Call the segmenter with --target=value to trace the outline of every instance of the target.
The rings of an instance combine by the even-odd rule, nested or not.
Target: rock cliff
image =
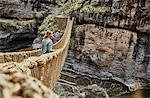
[[[0,3],[0,10],[1,14],[0,12],[0,17],[10,18],[19,19],[33,19],[34,17],[35,12],[34,11],[34,0],[1,0]]]
[[[114,77],[120,78],[126,84],[133,84],[137,82],[138,81],[143,88],[149,88],[150,86],[149,82],[150,80],[149,65],[150,67],[150,50],[149,52],[150,46],[150,34],[148,33],[134,32],[127,30],[115,28],[106,28],[92,24],[83,24],[85,25],[81,25],[77,26],[76,30],[75,30],[77,38],[78,47],[77,48],[78,51],[81,51],[81,54],[75,57],[81,61],[85,61],[85,58],[90,61],[100,69],[107,69],[107,73],[108,72]]]
[[[13,51],[19,48],[26,47],[31,47],[31,45],[33,41],[37,35],[38,27],[40,27],[38,32],[42,32],[41,27],[43,30],[43,25],[46,25],[44,20],[44,23],[42,23],[45,18],[46,21],[48,15],[57,12],[58,6],[60,6],[62,5],[62,1],[60,0],[1,0],[0,3],[0,52]],[[56,26],[53,26],[55,30],[53,31],[56,31]],[[48,20],[47,23],[52,22]],[[48,28],[47,26],[46,30]]]
[[[39,31],[41,31],[45,28],[50,28],[44,24],[49,24],[51,19],[47,20],[49,17],[48,14],[56,15],[58,14],[62,14],[76,18],[76,23],[74,35],[71,41],[73,46],[72,49],[76,49],[81,51],[81,54],[77,58],[81,60],[85,59],[84,56],[91,60],[91,62],[100,67],[107,67],[110,73],[115,77],[121,78],[125,83],[130,84],[136,81],[140,82],[143,87],[148,87],[149,89],[150,83],[150,36],[150,1],[148,0],[144,0],[147,2],[138,2],[139,0],[37,0],[39,1],[31,0],[1,0],[0,3],[0,51],[6,51],[11,50],[17,47],[26,46],[24,42],[30,42],[27,45],[31,44],[36,35],[37,26],[40,26]],[[44,18],[47,19],[43,22]],[[44,17],[48,16],[47,18]]]
[[[16,46],[20,47],[23,46],[27,46],[22,44],[20,40],[20,45],[17,38],[22,39],[27,42],[29,42],[26,40],[32,41],[27,44],[29,46],[35,37],[38,30],[37,27],[41,26],[41,24],[43,21],[49,14],[54,15],[62,14],[73,17],[76,17],[76,23],[79,24],[95,24],[106,27],[113,27],[126,29],[134,31],[145,32],[150,32],[149,20],[150,15],[149,8],[150,3],[149,0],[147,0],[143,3],[142,3],[137,0],[130,0],[132,1],[127,0],[123,1],[124,0],[102,0],[104,1],[98,0],[36,0],[5,0],[1,0],[0,3],[0,17],[3,22],[1,22],[8,25],[3,26],[0,30],[1,31],[0,36],[4,36],[0,40],[6,40],[9,38],[6,35],[10,35],[14,33],[11,32],[16,32],[16,29],[10,31],[9,33],[9,29],[5,29],[9,27],[8,20],[19,21],[27,22],[23,25],[18,25],[13,22],[13,27],[20,27],[17,31],[18,33],[19,31],[21,36],[17,37],[19,33],[16,35],[11,36],[12,40],[12,41],[11,41],[5,41],[5,45],[1,44],[0,43],[1,48],[0,51],[7,51],[12,50],[17,47]],[[14,42],[19,43],[18,44],[11,47],[9,47],[13,44],[13,40]],[[23,35],[21,33],[23,28],[24,30],[25,28]],[[28,21],[32,21],[31,20],[35,22],[29,23],[28,23]],[[25,24],[28,24],[28,28],[27,26]],[[39,31],[41,32],[40,28]],[[4,33],[6,34],[5,36]]]
[[[28,1],[30,0],[25,1],[21,0],[1,0],[0,3],[0,51],[10,51],[21,47],[25,47],[25,46],[29,45],[36,36],[36,22],[34,18],[35,14],[34,9],[34,4],[33,0]]]
[[[102,1],[98,0],[78,0],[73,2],[71,7],[68,7],[65,11],[64,9],[64,14],[68,14],[72,16],[76,17],[76,23],[78,24],[75,28],[75,33],[74,33],[77,38],[72,41],[72,45],[82,53],[78,55],[77,54],[76,58],[84,62],[86,57],[91,60],[91,62],[101,69],[104,68],[108,69],[107,71],[115,77],[122,79],[126,85],[127,84],[141,83],[139,87],[150,88],[150,83],[149,85],[150,79],[149,69],[150,63],[150,50],[149,52],[150,46],[150,24],[149,22],[150,16],[149,4],[150,4],[149,0],[146,0],[142,3],[135,0],[134,1],[124,0],[106,0]],[[67,2],[65,5],[67,6]]]

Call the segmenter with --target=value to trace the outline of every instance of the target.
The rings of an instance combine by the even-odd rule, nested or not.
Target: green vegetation
[[[72,12],[76,10],[81,8],[81,4],[82,6],[81,0],[76,0],[75,2],[71,4],[69,3],[64,5],[63,9],[64,13],[64,15],[68,15],[67,16]]]
[[[73,33],[73,34],[70,41],[70,49],[75,50],[77,49],[78,45],[78,41],[76,36],[74,32]]]
[[[56,23],[55,16],[56,15],[50,15],[46,17],[39,28],[39,30],[37,31],[42,32],[48,30],[50,30],[54,32],[57,32],[64,33],[65,28],[62,28],[60,25],[60,24]],[[66,25],[65,22],[64,25]],[[61,24],[61,25],[62,25],[63,24]]]
[[[94,6],[90,5],[87,3],[84,4],[82,8],[81,9],[82,3],[84,1],[80,0],[76,0],[75,2],[71,4],[69,2],[68,4],[66,3],[62,9],[62,13],[63,11],[65,16],[66,14],[67,16],[74,11],[79,10],[77,9],[90,13],[102,13],[111,12],[111,7],[105,6]]]
[[[12,28],[16,27],[14,28],[19,28],[19,26],[23,26],[28,25],[29,26],[33,23],[35,23],[35,20],[21,21],[15,21],[11,20],[13,21],[9,20],[0,20],[0,26],[3,28],[14,27]]]
[[[54,22],[54,16],[52,15],[50,15],[46,17],[39,28],[38,32],[39,31],[40,32],[50,29],[51,26],[54,25],[55,20]]]
[[[89,5],[83,7],[83,11],[85,11],[89,13],[102,13],[111,12],[111,8],[109,7],[96,7]]]

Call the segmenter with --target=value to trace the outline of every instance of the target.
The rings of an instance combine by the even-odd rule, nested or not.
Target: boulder
[[[91,59],[96,65],[101,66],[111,66],[115,59],[116,60],[120,62],[125,62],[125,60],[129,58],[130,59],[134,49],[133,49],[135,45],[137,38],[137,34],[130,31],[119,29],[110,28],[110,29],[105,28],[101,27],[97,27],[94,25],[86,25],[85,28],[86,28],[85,35],[84,51],[88,51],[89,54],[90,52],[90,57]]]
[[[1,82],[0,85],[1,86],[0,91],[0,98],[59,98],[59,96],[55,94],[52,90],[49,89],[45,86],[38,80],[30,76],[28,76],[22,73],[15,71],[8,71],[0,69]]]
[[[87,58],[85,59],[90,59],[91,63],[101,69],[105,68],[108,72],[112,74],[112,77],[116,77],[124,80],[126,84],[133,84],[128,80],[132,80],[134,82],[139,81],[142,86],[142,88],[149,89],[149,85],[150,77],[150,66],[149,68],[150,60],[150,50],[149,52],[150,46],[150,41],[149,43],[150,33],[134,32],[127,30],[115,28],[106,28],[92,24],[85,24],[83,25],[77,25],[76,29],[75,30],[79,48],[76,48],[81,50],[82,54],[78,54],[85,58],[80,58],[81,60]],[[81,42],[85,44],[80,44]]]

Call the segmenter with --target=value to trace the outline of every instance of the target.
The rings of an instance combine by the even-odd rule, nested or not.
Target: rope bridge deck
[[[15,52],[4,53],[0,53],[0,68],[9,69],[19,70],[18,69],[18,68],[22,71],[32,75],[34,77],[35,77],[43,82],[44,84],[52,89],[54,86],[59,77],[61,70],[66,58],[69,45],[71,33],[72,28],[73,24],[73,19],[68,18],[67,23],[67,25],[65,29],[64,33],[62,37],[58,42],[53,45],[53,48],[56,50],[53,52],[41,55],[40,51],[38,50],[31,51]],[[19,67],[17,68],[16,68],[16,66]]]

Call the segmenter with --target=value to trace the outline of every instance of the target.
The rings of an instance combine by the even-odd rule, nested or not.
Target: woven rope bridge
[[[31,51],[15,52],[4,53],[0,53],[0,68],[6,69],[17,70],[23,72],[27,74],[31,74],[34,78],[35,77],[44,83],[44,84],[52,89],[54,86],[59,77],[61,70],[66,58],[69,45],[71,32],[73,24],[73,19],[68,18],[66,27],[64,33],[62,37],[58,42],[53,45],[53,48],[56,50],[53,52],[41,55],[40,51],[38,50]]]

